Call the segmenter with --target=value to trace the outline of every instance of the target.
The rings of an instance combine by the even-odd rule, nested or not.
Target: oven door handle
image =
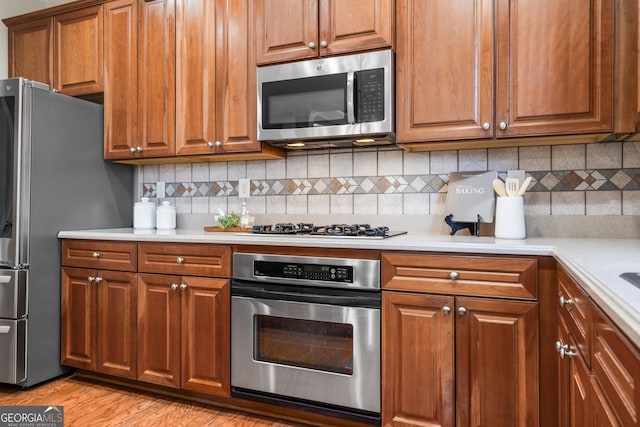
[[[232,284],[232,296],[237,296],[264,299],[281,300],[291,302],[300,302],[353,307],[376,308],[381,308],[381,293],[375,293],[356,291],[331,292],[331,290],[322,290],[326,292],[314,292],[314,288],[302,288],[294,290],[271,289],[263,284],[245,284],[234,281]]]

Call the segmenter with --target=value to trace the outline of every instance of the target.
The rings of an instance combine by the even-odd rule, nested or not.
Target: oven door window
[[[13,172],[14,150],[14,122],[15,98],[12,96],[4,96],[0,98],[0,238],[12,238],[13,188]]]
[[[347,73],[341,73],[322,76],[262,83],[262,128],[267,129],[277,129],[304,128],[322,126],[344,125],[348,123],[347,108]]]
[[[353,375],[353,345],[354,339],[353,328],[352,324],[337,323],[262,315],[255,315],[254,320],[255,339],[254,344],[254,359],[260,361],[280,364],[348,375]]]

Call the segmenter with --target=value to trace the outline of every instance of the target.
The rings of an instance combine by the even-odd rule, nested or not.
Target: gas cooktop
[[[403,234],[407,231],[390,231],[388,226],[372,227],[368,224],[350,224],[316,225],[308,223],[278,223],[274,225],[254,225],[252,229],[252,234],[263,236],[285,235],[290,236],[331,237],[369,239],[383,239]]]

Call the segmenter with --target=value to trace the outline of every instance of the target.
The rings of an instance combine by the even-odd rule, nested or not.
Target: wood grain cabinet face
[[[231,273],[231,249],[227,246],[204,244],[179,244],[145,243],[139,245],[138,251],[139,261],[139,272],[206,276],[228,278]]]
[[[103,5],[98,5],[54,16],[55,45],[54,56],[54,86],[59,92],[74,96],[99,93],[103,91]]]
[[[570,0],[559,2],[552,0],[472,0],[440,3],[417,0],[397,0],[397,139],[399,143],[464,140],[549,135],[565,135],[613,131],[613,2],[602,0]]]
[[[137,144],[137,48],[138,35],[137,8],[137,0],[116,0],[104,4],[104,61],[105,65],[104,88],[104,159],[125,159],[135,156]]]
[[[394,27],[393,0],[256,0],[256,27],[257,65],[355,52],[388,47],[393,47]]]
[[[539,420],[538,345],[537,260],[493,258],[493,271],[489,257],[457,256],[393,253],[382,253],[383,304],[383,394],[382,417],[384,426],[431,425],[447,426],[462,425],[489,425],[496,426],[537,425]],[[478,298],[465,295],[483,296]]]
[[[161,385],[226,396],[230,395],[229,327],[229,318],[230,296],[228,279],[171,276],[156,274],[139,274],[140,295],[139,302],[139,348],[138,352],[139,380]]]
[[[132,379],[136,378],[137,322],[137,303],[136,274],[130,272],[87,269],[83,268],[63,267],[62,276],[62,364],[103,373]]]
[[[68,239],[62,241],[62,264],[68,266],[127,271],[133,272],[137,271],[137,244],[129,242],[76,240]]]
[[[14,25],[8,27],[8,37],[9,77],[23,77],[27,79],[34,80],[53,86],[53,20],[50,16],[25,23]]]

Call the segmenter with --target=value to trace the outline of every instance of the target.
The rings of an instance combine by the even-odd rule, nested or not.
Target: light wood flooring
[[[40,385],[26,391],[10,386],[0,385],[0,406],[26,406],[31,405],[64,406],[64,415],[65,427],[90,427],[94,426],[105,427],[120,426],[124,427],[137,426],[199,426],[268,427],[302,427],[302,425],[289,423],[267,418],[258,417],[243,413],[132,390],[122,387],[90,382],[78,378],[68,377]]]

